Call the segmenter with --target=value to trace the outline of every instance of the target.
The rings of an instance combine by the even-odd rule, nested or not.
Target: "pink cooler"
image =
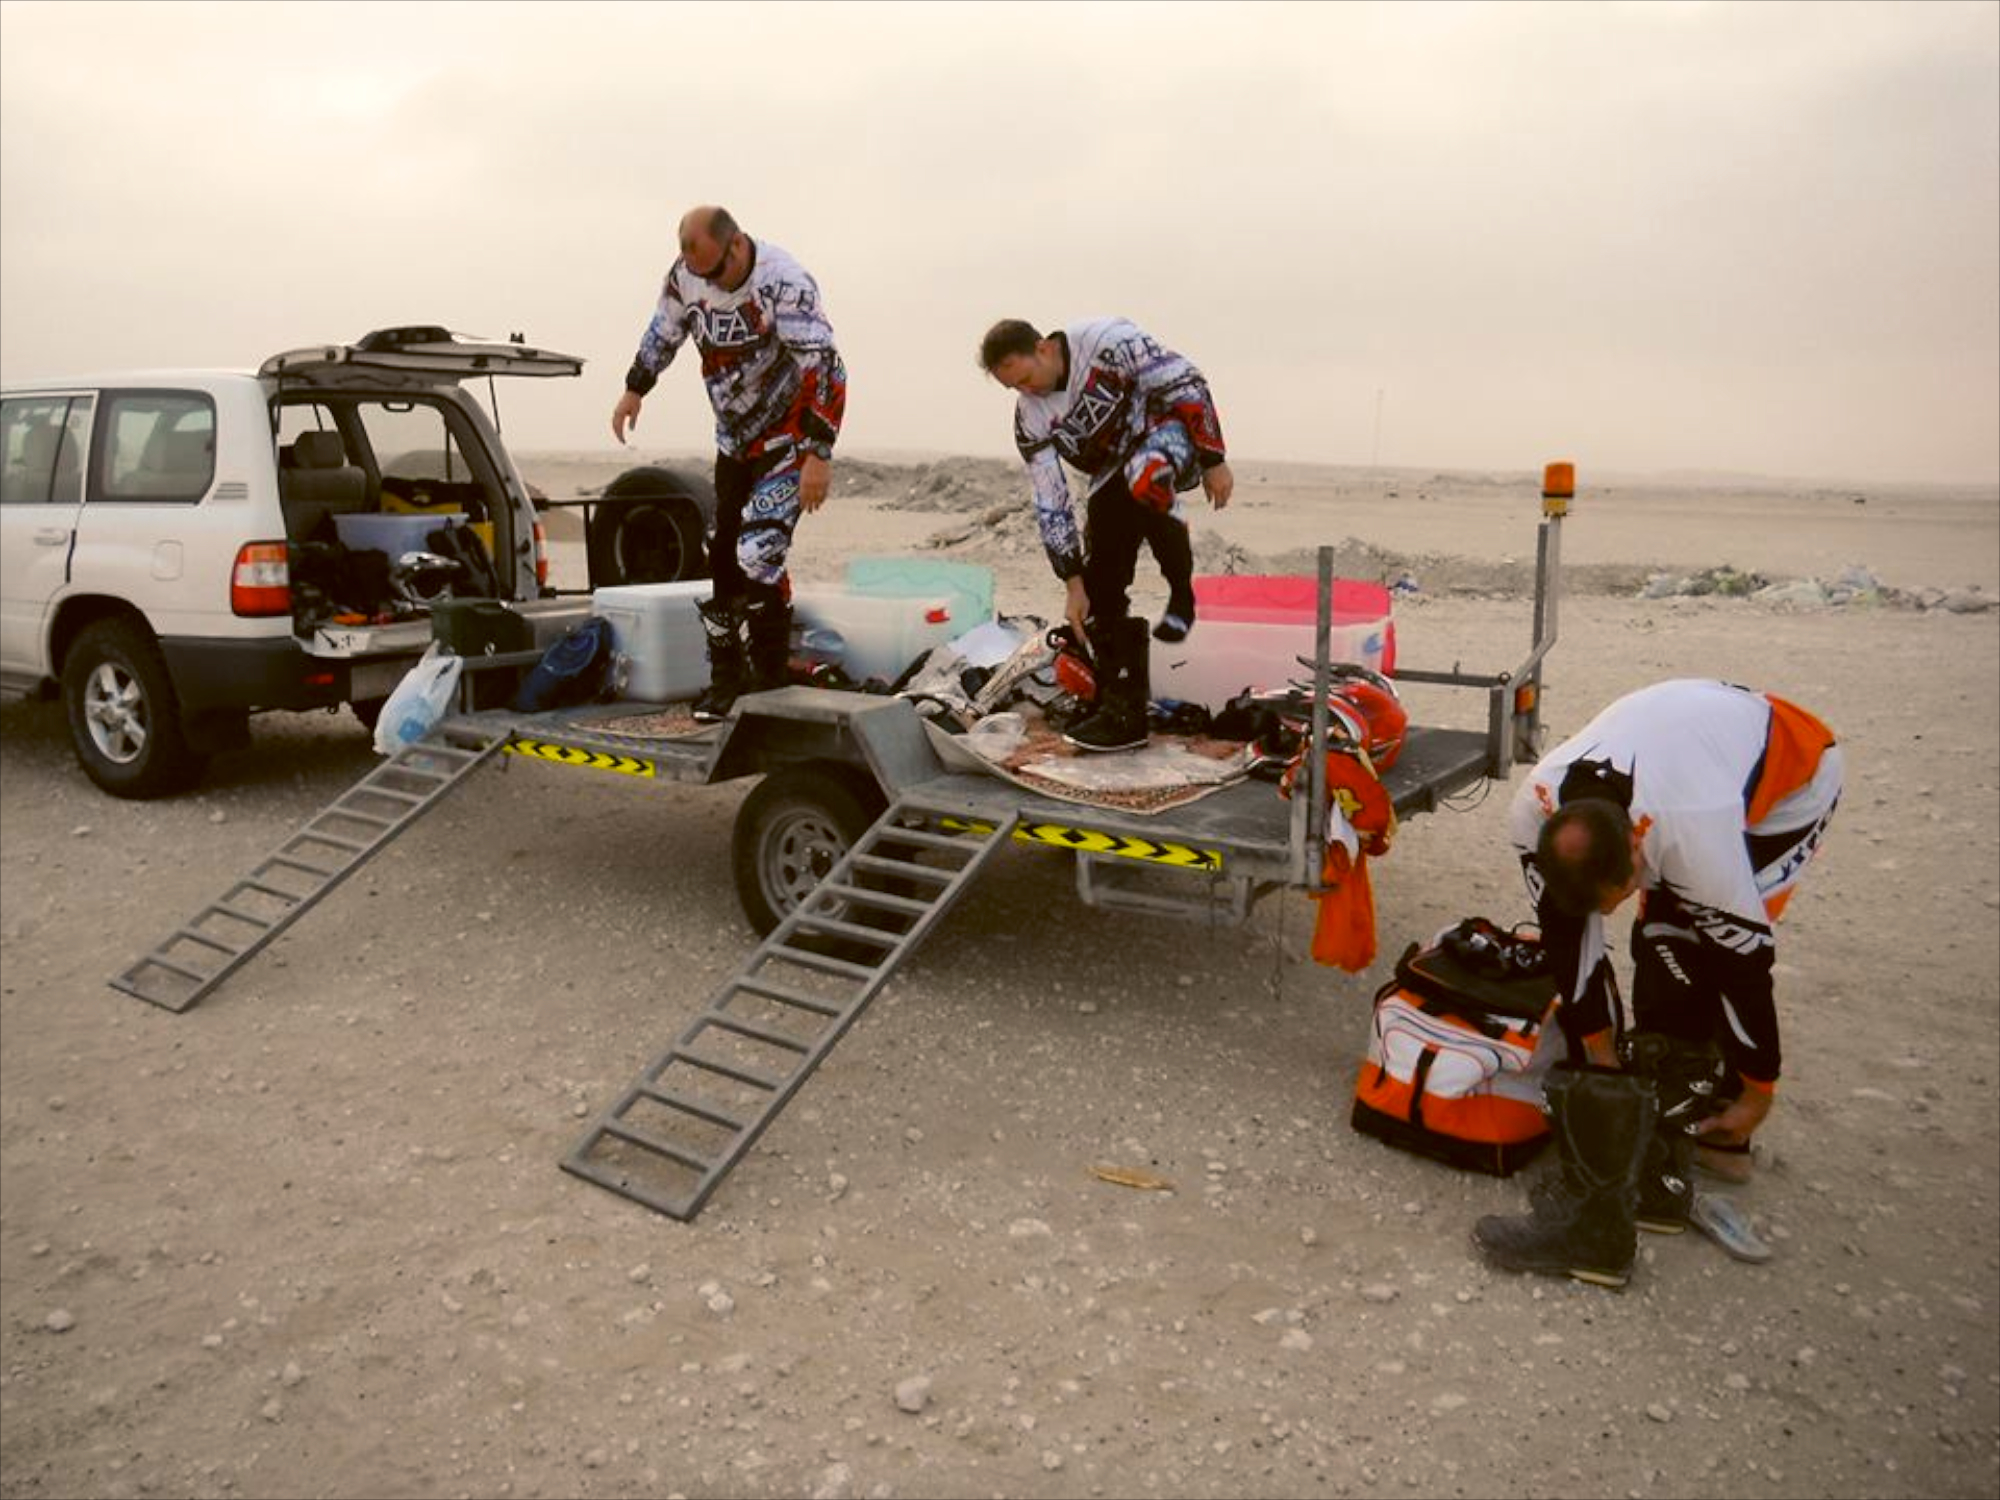
[[[1200,703],[1215,711],[1244,689],[1273,690],[1309,674],[1317,635],[1317,579],[1291,576],[1216,575],[1193,580],[1198,615],[1191,636],[1176,644],[1153,641],[1150,653],[1150,693],[1153,698]],[[1388,676],[1394,665],[1394,641],[1388,590],[1379,585],[1355,580],[1334,580],[1328,648],[1331,661],[1356,663]]]
[[[1232,621],[1285,625],[1299,624],[1317,630],[1318,580],[1303,575],[1202,575],[1192,580],[1197,606],[1197,632],[1201,621]],[[1379,628],[1383,639],[1379,670],[1385,676],[1394,675],[1395,639],[1391,594],[1385,585],[1356,579],[1336,578],[1331,581],[1331,619],[1337,643],[1343,635],[1353,635],[1353,627]]]

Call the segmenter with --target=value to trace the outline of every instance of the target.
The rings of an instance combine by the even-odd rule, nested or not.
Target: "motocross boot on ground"
[[[1637,1226],[1654,1233],[1677,1234],[1688,1228],[1695,1192],[1693,1173],[1696,1143],[1689,1129],[1713,1110],[1718,1059],[1713,1050],[1655,1032],[1632,1033],[1626,1043],[1628,1071],[1653,1082],[1658,1120],[1641,1169],[1636,1217]]]
[[[1635,1213],[1638,1173],[1654,1128],[1656,1108],[1649,1081],[1618,1070],[1589,1067],[1554,1069],[1546,1088],[1558,1154],[1558,1177],[1532,1194],[1528,1216],[1483,1216],[1474,1227],[1473,1240],[1490,1264],[1505,1270],[1567,1276],[1616,1289],[1627,1285],[1636,1253]]]

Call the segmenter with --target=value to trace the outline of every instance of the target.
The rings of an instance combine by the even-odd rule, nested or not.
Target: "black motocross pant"
[[[715,525],[710,561],[716,603],[777,605],[789,602],[791,591],[785,566],[798,511],[795,464],[774,464],[718,453],[713,473],[716,498]],[[753,546],[749,549],[766,573],[763,580],[746,575],[742,562],[747,518]],[[772,482],[789,472],[792,483],[789,495]],[[763,490],[761,510],[758,505],[760,486]]]
[[[1716,958],[1702,939],[1686,909],[1668,891],[1647,891],[1630,937],[1633,966],[1632,1012],[1635,1031],[1665,1034],[1696,1050],[1711,1049],[1719,1056],[1728,1024],[1724,1003],[1725,989]],[[1725,1070],[1716,1096],[1731,1099],[1741,1092],[1741,1081],[1733,1070]]]
[[[1190,598],[1193,567],[1190,532],[1185,520],[1134,500],[1121,474],[1115,475],[1090,494],[1087,502],[1084,579],[1093,622],[1106,624],[1128,616],[1138,553],[1142,546],[1150,549],[1176,599]]]

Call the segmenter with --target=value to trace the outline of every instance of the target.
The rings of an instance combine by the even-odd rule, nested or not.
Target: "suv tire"
[[[62,694],[73,747],[86,774],[104,791],[125,798],[151,798],[183,790],[198,780],[206,761],[187,742],[174,689],[156,640],[144,627],[127,620],[107,619],[85,627],[69,650],[62,670]]]
[[[609,485],[591,515],[587,549],[592,588],[630,584],[677,582],[710,576],[705,542],[715,507],[711,484],[664,467],[650,466],[627,471]]]

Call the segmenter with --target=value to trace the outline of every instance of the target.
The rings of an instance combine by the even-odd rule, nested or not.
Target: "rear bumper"
[[[306,709],[339,705],[350,698],[350,663],[310,657],[292,639],[226,640],[168,637],[160,641],[183,710],[191,714],[213,709],[234,708]]]

